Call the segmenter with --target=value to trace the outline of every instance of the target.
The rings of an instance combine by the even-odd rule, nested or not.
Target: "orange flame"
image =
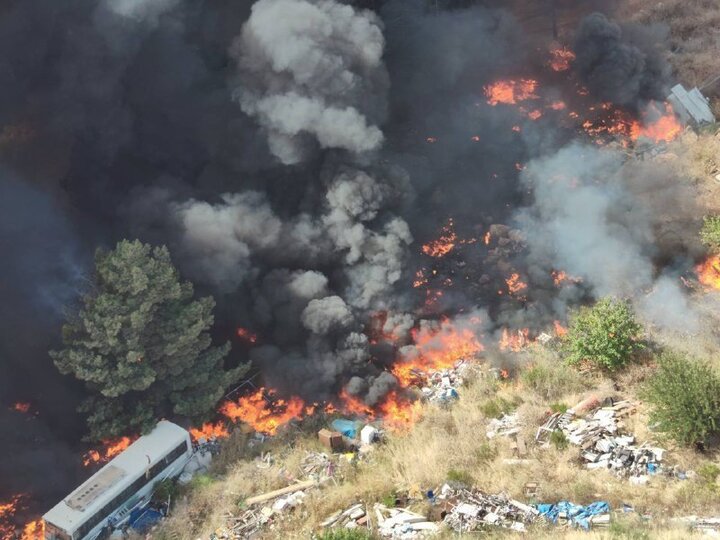
[[[480,342],[476,333],[471,328],[459,328],[445,318],[438,327],[413,329],[412,335],[415,346],[413,355],[406,355],[397,363],[393,366],[392,371],[402,386],[410,386],[417,377],[416,372],[425,373],[452,367],[459,360],[473,357],[485,349]]]
[[[521,292],[527,289],[527,284],[521,281],[519,273],[513,273],[510,277],[505,280],[510,294],[516,294]]]
[[[705,287],[713,289],[720,289],[720,253],[709,257],[704,261],[695,267],[695,269],[699,282]]]
[[[636,121],[631,126],[630,135],[633,140],[637,140],[641,137],[647,138],[656,143],[663,142],[671,142],[681,133],[683,129],[672,108],[669,103],[664,103],[664,111],[662,111],[654,102],[644,114],[644,125]]]
[[[538,109],[528,112],[528,116],[531,120],[535,121],[542,117],[543,112]]]
[[[565,327],[557,320],[556,319],[553,323],[554,327],[554,330],[557,337],[562,337],[566,335],[568,331],[566,327]]]
[[[340,394],[340,399],[342,402],[342,406],[343,412],[362,416],[366,416],[370,418],[374,418],[374,411],[360,399],[351,395],[343,388]]]
[[[485,245],[489,245],[491,240],[491,234],[488,230],[488,232],[486,232],[483,238],[483,241]]]
[[[500,104],[515,104],[520,101],[524,101],[539,98],[535,93],[538,86],[538,81],[529,79],[521,79],[517,80],[508,80],[498,81],[483,88],[487,99],[487,103],[493,106]]]
[[[388,430],[396,432],[408,430],[412,425],[420,419],[422,411],[422,405],[420,401],[412,401],[401,397],[393,390],[378,407],[383,419],[383,427]]]
[[[106,440],[102,441],[104,448],[100,450],[89,450],[83,457],[83,466],[89,466],[94,463],[103,463],[108,461],[126,449],[133,441],[130,437],[125,436],[120,438],[112,440]]]
[[[250,344],[255,344],[258,338],[256,334],[252,332],[248,329],[242,327],[238,327],[236,331],[236,335],[242,340]]]
[[[272,403],[265,398],[265,388],[259,388],[256,392],[248,396],[240,397],[236,402],[228,401],[221,406],[220,413],[229,419],[235,421],[239,420],[251,426],[258,432],[274,435],[279,427],[293,420],[302,418],[305,404],[300,398],[292,397],[288,400],[278,400]],[[272,395],[273,391],[269,391],[267,395]]]
[[[516,332],[510,332],[506,327],[502,331],[501,337],[499,341],[499,347],[501,351],[507,351],[518,352],[532,342],[529,337],[529,328],[518,329]]]
[[[566,71],[570,68],[570,64],[575,60],[576,56],[574,52],[565,47],[557,47],[550,50],[551,60],[550,58],[549,64],[552,70],[558,72]]]
[[[230,435],[227,428],[223,422],[211,423],[209,422],[204,424],[199,428],[192,428],[189,430],[192,438],[195,442],[201,439],[209,440],[226,438]]]
[[[422,246],[423,253],[431,257],[440,258],[451,252],[455,247],[457,240],[457,236],[453,228],[453,221],[451,218],[446,226],[443,227],[440,237]]]
[[[551,272],[551,276],[555,285],[559,287],[564,283],[568,282],[577,284],[582,282],[581,278],[568,275],[565,271],[560,270],[556,270]]]
[[[549,108],[553,110],[558,111],[566,109],[566,103],[560,100],[556,101],[552,102],[549,107]]]
[[[41,518],[36,520],[28,523],[24,526],[22,534],[20,540],[44,540],[45,534],[45,522]]]

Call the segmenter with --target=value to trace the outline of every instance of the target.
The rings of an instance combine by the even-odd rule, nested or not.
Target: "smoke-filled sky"
[[[676,229],[655,219],[657,209],[688,195],[672,188],[672,178],[646,164],[629,175],[619,155],[590,146],[545,118],[533,123],[513,108],[488,106],[482,87],[502,78],[540,76],[550,36],[536,35],[511,12],[468,1],[441,8],[424,0],[369,1],[373,11],[340,0],[193,0],[8,0],[0,6],[0,246],[4,255],[0,275],[0,420],[6,440],[0,462],[0,495],[31,490],[47,503],[61,496],[79,476],[70,457],[83,425],[73,411],[83,389],[57,374],[45,351],[58,345],[62,316],[92,279],[92,252],[127,237],[168,246],[183,275],[217,300],[218,340],[228,340],[239,325],[258,333],[258,346],[250,350],[235,340],[231,361],[252,359],[270,385],[314,400],[330,397],[343,387],[372,405],[397,383],[383,367],[394,355],[371,342],[366,330],[374,312],[390,311],[383,331],[404,334],[419,321],[423,298],[410,286],[421,257],[419,248],[451,218],[464,236],[493,229],[506,231],[497,266],[482,251],[466,252],[462,264],[490,280],[512,266],[531,278],[560,267],[583,279],[583,286],[559,294],[539,288],[528,304],[488,305],[487,292],[473,279],[449,292],[436,308],[451,315],[487,309],[496,324],[544,322],[564,316],[567,306],[590,296],[656,290],[637,304],[659,325],[673,322],[659,308],[670,302],[686,309],[684,295],[670,278],[681,260],[658,272],[657,262],[664,252],[663,231],[689,229],[691,212],[682,212]],[[663,28],[622,27],[595,13],[562,39],[578,53],[574,75],[601,101],[611,100],[637,112],[651,99],[663,99],[672,75],[662,59]],[[29,401],[38,415],[30,420],[7,408],[15,401]],[[568,79],[553,79],[542,91],[560,96]],[[508,249],[522,235],[526,246],[521,252]],[[43,447],[29,456],[19,449]]]

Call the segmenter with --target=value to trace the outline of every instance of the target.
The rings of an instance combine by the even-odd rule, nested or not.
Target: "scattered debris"
[[[463,533],[481,530],[487,526],[501,527],[520,532],[526,531],[526,526],[534,521],[540,513],[533,507],[509,498],[505,494],[487,495],[476,489],[467,489],[463,488],[455,489],[446,484],[441,489],[437,500],[446,501],[449,505],[449,509],[444,519],[445,523],[456,532]]]
[[[423,375],[424,383],[421,389],[424,398],[431,402],[439,403],[451,401],[459,397],[458,389],[462,387],[471,369],[476,368],[471,361],[462,359],[455,363],[453,367],[425,374],[417,374]]]
[[[644,443],[638,446],[633,435],[621,432],[624,425],[621,419],[635,411],[635,405],[628,401],[618,401],[609,406],[598,408],[584,418],[575,418],[576,411],[584,411],[597,399],[591,397],[564,413],[555,413],[537,430],[536,441],[545,443],[553,431],[560,430],[564,433],[570,443],[581,448],[581,456],[587,469],[611,469],[620,477],[630,477],[632,483],[639,485],[646,484],[650,475],[659,472],[665,450]]]
[[[336,431],[331,431],[327,429],[321,429],[318,433],[318,438],[321,443],[327,448],[332,451],[341,451],[344,449],[344,445],[343,438],[341,433]]]
[[[541,504],[537,505],[538,512],[549,521],[555,524],[568,524],[581,527],[586,530],[591,528],[591,526],[609,526],[610,522],[610,507],[608,503],[603,501],[595,502],[585,506],[577,505],[567,501],[562,501],[555,504]]]
[[[520,422],[517,413],[505,414],[499,419],[493,419],[489,422],[486,435],[489,439],[499,436],[509,437],[517,435],[520,431]]]
[[[390,508],[382,504],[376,503],[371,514],[364,503],[356,503],[348,508],[334,513],[325,519],[320,526],[324,528],[365,528],[369,531],[374,532],[385,538],[399,540],[424,538],[436,534],[440,529],[439,525],[432,522],[422,515],[403,508]]]

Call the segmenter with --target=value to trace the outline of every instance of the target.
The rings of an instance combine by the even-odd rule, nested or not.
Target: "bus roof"
[[[43,516],[44,520],[71,533],[121,492],[150,467],[189,437],[188,431],[175,424],[164,420],[159,422],[152,432],[139,438]]]

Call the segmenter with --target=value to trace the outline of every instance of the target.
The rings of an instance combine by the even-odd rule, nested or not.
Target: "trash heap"
[[[537,505],[537,509],[544,518],[554,524],[564,524],[582,528],[587,530],[592,527],[605,526],[609,526],[610,522],[610,507],[608,503],[603,501],[594,502],[586,506],[578,505],[572,503],[568,501],[562,501],[555,504],[541,504]]]
[[[446,484],[441,488],[438,500],[447,502],[447,512],[444,519],[445,524],[458,533],[464,533],[478,531],[488,527],[501,527],[524,533],[527,525],[535,521],[539,514],[538,510],[533,507],[509,498],[505,494],[487,495],[476,489],[454,488]]]
[[[536,441],[545,442],[553,431],[560,430],[564,433],[570,443],[581,447],[581,456],[587,469],[609,469],[614,471],[618,477],[627,477],[632,483],[643,484],[647,482],[649,474],[653,474],[659,471],[665,450],[644,443],[637,446],[634,435],[622,433],[624,425],[621,419],[636,411],[634,404],[628,401],[619,401],[607,406],[597,408],[585,417],[577,417],[575,412],[582,407],[578,406],[563,413],[556,413],[550,416],[543,426],[538,429]]]
[[[351,529],[364,528],[370,532],[374,531],[382,537],[397,540],[405,540],[426,538],[435,534],[439,531],[439,526],[422,515],[403,508],[390,508],[382,504],[377,503],[373,506],[373,510],[371,514],[364,503],[357,503],[344,510],[339,511],[326,518],[320,525],[324,528],[344,528]]]
[[[418,372],[418,378],[423,379],[423,385],[420,389],[425,399],[431,402],[440,403],[451,401],[459,397],[458,389],[462,387],[470,370],[474,367],[472,362],[468,360],[462,359],[455,363],[453,367],[429,373],[424,373]]]

